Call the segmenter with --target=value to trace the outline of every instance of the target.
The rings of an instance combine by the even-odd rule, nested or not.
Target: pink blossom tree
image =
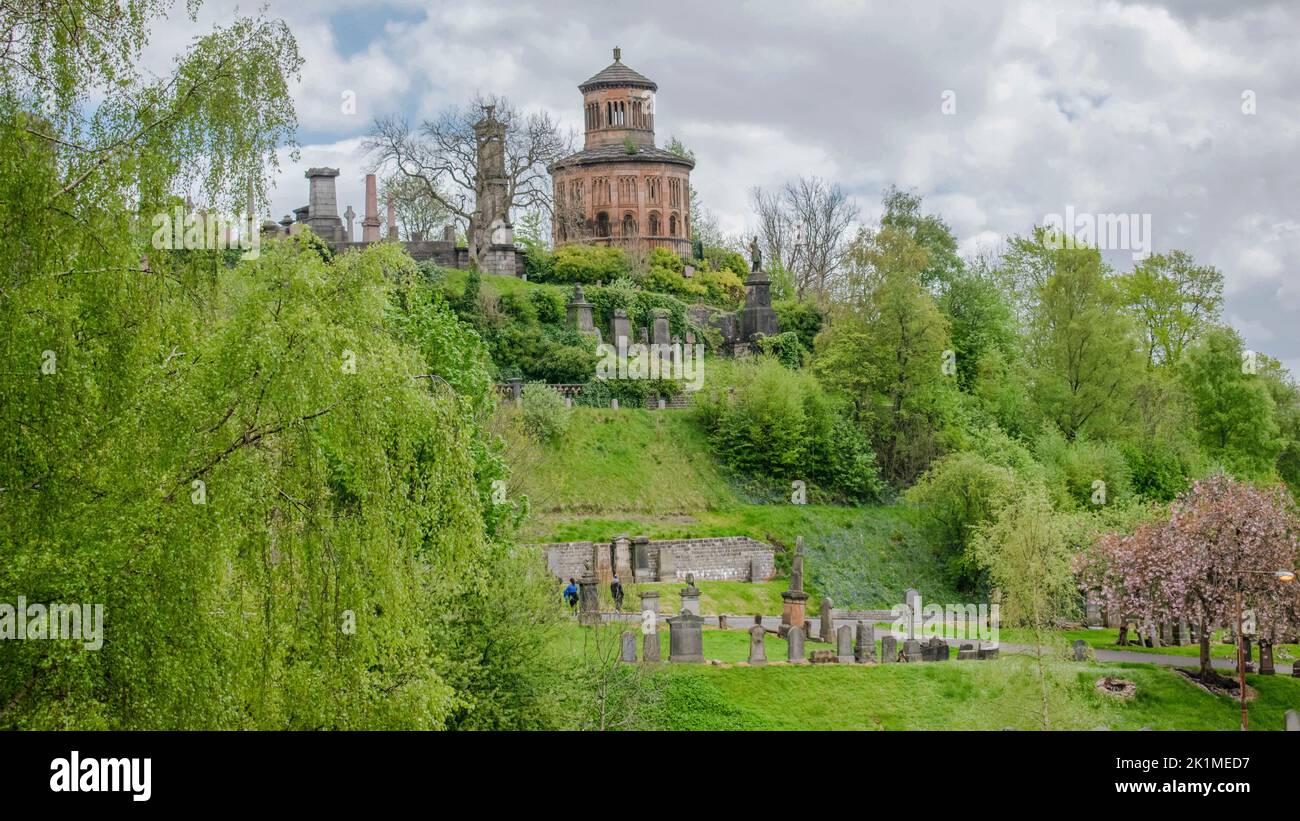
[[[1214,629],[1237,623],[1237,595],[1239,586],[1245,607],[1253,609],[1262,634],[1274,639],[1291,626],[1297,609],[1296,588],[1279,582],[1275,571],[1294,568],[1300,546],[1300,525],[1292,500],[1280,489],[1264,490],[1221,474],[1199,481],[1171,505],[1168,521],[1144,524],[1131,535],[1104,534],[1078,566],[1082,584],[1099,591],[1108,608],[1150,624],[1179,618],[1199,626],[1201,677],[1211,678],[1210,635]]]

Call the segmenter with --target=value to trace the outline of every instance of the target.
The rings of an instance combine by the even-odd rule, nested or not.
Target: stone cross
[[[350,243],[354,241],[354,221],[356,214],[350,204],[344,214],[346,221],[346,241]]]
[[[754,666],[765,665],[767,661],[765,654],[765,640],[766,630],[760,625],[756,624],[750,628],[749,632],[750,638],[749,665]]]

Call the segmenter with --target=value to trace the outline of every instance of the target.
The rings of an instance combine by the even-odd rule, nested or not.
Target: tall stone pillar
[[[350,204],[345,211],[344,216],[346,223],[346,227],[344,241],[350,243],[355,241],[354,226],[354,221],[356,214]]]
[[[375,174],[368,174],[365,179],[366,186],[365,201],[365,213],[362,223],[362,241],[366,243],[378,242],[380,238],[380,219],[377,204],[377,183]]]
[[[390,240],[398,240],[398,235],[395,202],[393,197],[390,193],[387,197],[387,234],[386,238]]]
[[[600,623],[599,581],[592,569],[590,562],[585,565],[583,575],[578,579],[579,591],[579,623],[585,625],[595,625]]]
[[[338,169],[319,167],[308,168],[305,175],[309,182],[309,201],[306,221],[309,227],[320,237],[331,243],[339,241],[342,230],[342,222],[338,214],[335,180],[340,173]]]

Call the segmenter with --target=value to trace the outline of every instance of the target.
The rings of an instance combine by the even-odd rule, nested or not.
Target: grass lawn
[[[1093,649],[1119,650],[1157,654],[1199,657],[1199,643],[1183,646],[1148,647],[1135,645],[1117,646],[1118,629],[1105,628],[1056,631],[1052,634],[1069,645],[1081,638]],[[1218,631],[1210,643],[1211,658],[1236,658],[1236,645],[1222,643],[1220,639],[1223,631]],[[1004,628],[1000,630],[1000,641],[1016,644],[1033,644],[1033,637],[1029,631]],[[1284,644],[1274,646],[1274,662],[1290,662],[1300,658],[1300,645]],[[1252,647],[1252,656],[1258,664],[1258,648]]]
[[[675,730],[730,729],[855,730],[962,729],[967,730],[1040,729],[1041,704],[1036,673],[1030,658],[1010,654],[997,660],[885,665],[771,665],[756,668],[661,664],[655,667],[663,698],[645,714],[649,726]],[[1090,730],[1102,726],[1117,730],[1236,730],[1240,718],[1236,701],[1201,690],[1171,670],[1144,665],[1059,662],[1049,665],[1049,716],[1052,729]],[[1300,682],[1288,677],[1251,676],[1246,677],[1260,695],[1250,706],[1252,729],[1282,730],[1285,710],[1300,707]],[[705,657],[731,663],[747,658],[748,636],[743,630],[704,631]],[[1094,682],[1103,675],[1116,675],[1136,682],[1137,696],[1127,703],[1096,692]],[[573,625],[558,637],[566,652],[579,655],[590,632]],[[785,659],[786,642],[769,635],[765,644],[769,660]],[[667,658],[667,632],[661,631],[662,653]],[[811,641],[808,650],[828,647]]]

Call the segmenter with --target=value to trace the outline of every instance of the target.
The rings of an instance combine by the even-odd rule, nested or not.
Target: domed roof
[[[602,87],[629,87],[644,88],[653,91],[657,91],[657,84],[621,62],[621,49],[614,47],[614,62],[579,86],[580,90],[585,93],[593,88]]]
[[[684,166],[690,170],[696,164],[692,160],[682,157],[667,150],[652,146],[637,146],[635,153],[629,153],[623,144],[609,144],[588,149],[569,155],[551,164],[548,170],[552,172],[566,167],[612,163],[640,162],[651,163],[666,163]]]

